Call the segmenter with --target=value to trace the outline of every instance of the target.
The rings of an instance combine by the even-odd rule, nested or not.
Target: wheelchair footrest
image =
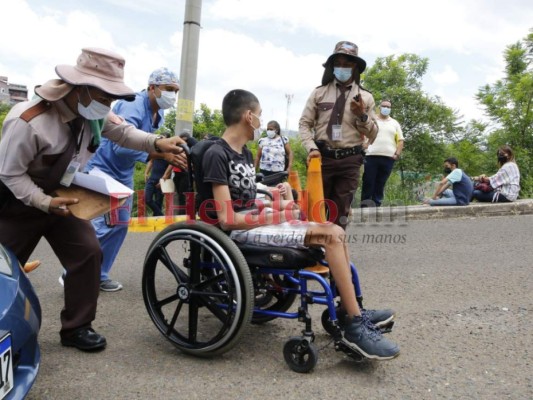
[[[335,342],[335,346],[334,346],[336,351],[341,351],[351,358],[355,360],[357,362],[362,362],[367,358],[362,355],[362,354],[347,346],[342,342],[336,340]]]

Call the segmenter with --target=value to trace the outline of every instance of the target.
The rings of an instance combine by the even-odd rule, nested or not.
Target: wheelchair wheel
[[[309,372],[316,366],[318,359],[318,351],[315,345],[304,338],[296,337],[290,339],[284,346],[283,352],[285,360],[291,369],[296,372],[303,373]]]
[[[254,300],[254,294],[251,276],[246,261],[233,241],[216,227],[200,222],[184,222],[170,225],[158,235],[151,244],[145,259],[142,280],[142,289],[145,305],[150,316],[159,331],[181,351],[198,356],[209,357],[227,352],[237,343],[251,319]]]
[[[294,289],[297,285],[290,281],[286,275],[282,274],[262,274],[258,272],[254,275],[255,301],[255,306],[254,310],[263,310],[283,312],[287,311],[292,306],[298,294],[287,289]],[[272,316],[254,313],[252,317],[252,323],[257,324],[262,324],[278,317]]]

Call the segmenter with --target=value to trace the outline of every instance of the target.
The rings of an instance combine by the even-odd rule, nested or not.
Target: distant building
[[[24,101],[28,101],[28,90],[25,85],[17,84],[11,84],[8,82],[8,78],[4,76],[0,76],[0,102],[6,103],[12,105]]]

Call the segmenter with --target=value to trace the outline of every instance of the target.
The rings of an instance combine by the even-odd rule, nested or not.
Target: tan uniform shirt
[[[38,103],[39,99],[17,104],[12,108],[4,120],[2,137],[0,141],[0,180],[11,190],[14,195],[26,205],[35,207],[47,213],[52,197],[44,193],[42,189],[33,181],[32,177],[46,178],[53,164],[68,148],[74,136],[68,124],[78,116],[71,111],[62,100],[51,103],[51,108],[27,122],[19,118],[24,111]],[[101,134],[121,146],[152,153],[157,136],[137,129],[113,114],[106,121]],[[85,121],[82,138],[79,142],[79,151],[73,155],[73,159],[81,164],[81,171],[93,153],[87,151],[92,135],[89,123]]]
[[[345,93],[347,97],[341,128],[342,132],[342,140],[334,141],[329,138],[326,131],[333,107],[337,98],[340,93],[336,86],[336,80],[333,81],[327,85],[318,87],[313,91],[308,99],[299,122],[299,131],[302,142],[308,152],[318,146],[313,141],[318,140],[325,141],[330,148],[350,148],[362,144],[365,136],[373,141],[378,132],[378,128],[375,121],[376,117],[374,112],[375,104],[372,94],[367,91],[360,89],[354,82],[351,86],[351,89]],[[366,107],[366,112],[370,118],[364,124],[350,109],[350,101],[359,93]]]

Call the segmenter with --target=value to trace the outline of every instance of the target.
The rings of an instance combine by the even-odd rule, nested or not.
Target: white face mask
[[[103,119],[107,116],[111,109],[110,107],[103,104],[94,100],[90,96],[90,92],[88,97],[92,99],[88,106],[84,106],[78,99],[78,113],[83,117],[88,120],[96,120]]]
[[[176,93],[172,91],[164,91],[160,90],[161,95],[160,97],[156,97],[156,101],[158,105],[161,109],[166,109],[170,108],[175,105],[176,101]]]
[[[275,130],[267,130],[267,134],[268,138],[272,138],[271,139],[275,137],[277,133]]]
[[[253,126],[253,122],[251,125],[253,129],[254,127],[254,136],[253,140],[258,140],[261,136],[263,131],[262,131],[261,127],[263,122],[262,120],[263,119],[258,116],[252,113],[252,117],[253,116],[259,120],[259,125],[257,128]]]
[[[256,141],[259,140],[262,134],[262,130],[259,128],[258,128],[254,130],[254,139],[252,140]]]

